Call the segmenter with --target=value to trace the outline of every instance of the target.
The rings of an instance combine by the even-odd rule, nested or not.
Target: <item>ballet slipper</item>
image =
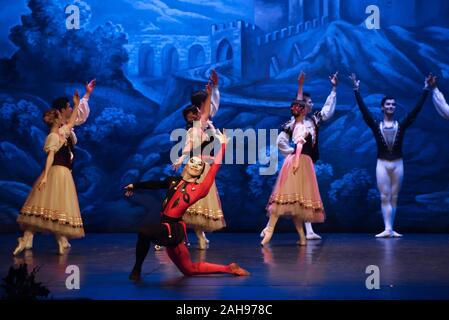
[[[393,231],[390,230],[386,230],[380,233],[375,236],[377,238],[389,238],[393,236]]]
[[[264,234],[264,237],[260,244],[263,246],[267,245],[270,241],[272,237],[274,229],[274,228],[267,227],[263,230]]]
[[[309,233],[306,235],[306,239],[309,240],[320,240],[322,239],[321,236],[320,236],[317,234],[313,232],[314,233]]]
[[[236,263],[231,263],[229,266],[230,269],[232,273],[233,274],[237,276],[248,276],[251,274],[248,271],[242,268]]]
[[[393,235],[391,235],[395,238],[399,238],[404,236],[403,235],[398,233],[397,232],[393,230]]]
[[[154,248],[156,251],[162,251],[163,249],[163,247],[158,245],[155,245]]]
[[[18,244],[17,246],[13,252],[13,256],[15,256],[22,252],[26,247],[26,240],[22,237],[17,238]]]

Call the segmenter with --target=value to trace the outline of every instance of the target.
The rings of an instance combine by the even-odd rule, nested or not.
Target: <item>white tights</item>
[[[385,227],[385,231],[377,235],[378,237],[382,237],[401,236],[393,231],[393,226],[397,207],[398,195],[402,184],[404,168],[402,159],[391,161],[380,159],[378,159],[376,169],[377,184],[381,198],[381,208]]]

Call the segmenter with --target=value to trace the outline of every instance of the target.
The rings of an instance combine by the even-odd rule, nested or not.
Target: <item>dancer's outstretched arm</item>
[[[170,185],[170,183],[176,179],[176,177],[168,177],[163,180],[151,180],[140,182],[135,182],[124,187],[125,191],[125,196],[128,197],[132,196],[135,190],[140,189],[148,189],[152,190],[157,189],[168,189]]]
[[[414,108],[407,114],[401,122],[401,127],[406,128],[412,124],[422,109],[426,100],[431,89],[435,84],[435,78],[430,74],[425,80],[425,86],[418,102]]]
[[[444,118],[449,120],[449,106],[444,96],[440,90],[436,87],[435,87],[432,92],[432,99],[435,107],[438,113]]]
[[[323,107],[319,113],[321,121],[327,121],[331,118],[332,118],[335,112],[337,100],[337,96],[338,74],[338,70],[337,72],[330,76],[329,77],[330,83],[331,81],[332,88],[331,92],[327,98],[325,103]]]
[[[306,74],[302,71],[301,71],[298,77],[298,88],[296,98],[296,100],[303,100],[303,87],[305,80],[305,76]]]
[[[86,90],[84,95],[82,99],[80,101],[79,96],[79,95],[73,97],[73,100],[74,106],[79,105],[78,107],[77,118],[76,116],[75,126],[77,126],[81,125],[86,122],[88,117],[89,117],[90,112],[90,108],[88,102],[89,99],[96,85],[96,80],[94,79],[84,85]]]
[[[218,111],[220,103],[220,93],[218,87],[218,82],[219,80],[218,75],[215,70],[212,70],[212,73],[209,79],[209,83],[210,82],[212,86],[211,100],[210,113],[210,117],[213,118],[216,114]]]
[[[352,82],[357,104],[363,116],[363,118],[366,123],[372,130],[376,130],[377,126],[377,125],[373,117],[364,102],[363,99],[360,94],[359,90],[360,80],[359,81],[354,73],[350,75],[350,78]]]
[[[209,171],[201,184],[199,184],[199,198],[205,197],[208,193],[214,181],[219,168],[225,156],[225,151],[227,142],[227,138],[225,134],[221,134],[219,130],[216,131],[216,136],[219,140],[221,144],[221,147],[212,164]]]

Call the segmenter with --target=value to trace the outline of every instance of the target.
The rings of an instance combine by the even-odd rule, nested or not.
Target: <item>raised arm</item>
[[[432,92],[432,97],[433,103],[438,113],[444,118],[449,120],[449,106],[444,96],[440,90],[436,87],[435,87]]]
[[[125,191],[125,196],[129,197],[133,195],[134,190],[139,189],[151,189],[149,190],[158,189],[168,189],[170,185],[170,181],[175,177],[169,177],[163,180],[151,180],[140,182],[135,182],[124,187]]]
[[[401,122],[401,127],[406,128],[412,124],[415,120],[417,116],[421,111],[431,89],[435,84],[435,77],[433,77],[431,73],[427,78],[426,76],[425,85],[423,91],[419,100],[415,107],[407,114]]]
[[[301,71],[298,77],[298,88],[296,98],[296,100],[303,100],[303,87],[305,80],[305,73],[302,71]]]
[[[210,77],[209,81],[212,85],[211,103],[210,116],[212,118],[215,116],[218,111],[220,102],[220,93],[218,87],[218,75],[215,70],[212,70],[212,73]]]
[[[216,175],[225,156],[225,151],[227,142],[227,138],[224,134],[220,134],[218,130],[216,136],[219,140],[221,142],[221,146],[220,150],[215,157],[213,162],[204,180],[199,186],[200,189],[198,193],[200,198],[205,197],[208,193],[212,185],[215,180]]]
[[[86,83],[85,87],[86,89],[85,94],[81,100],[79,98],[78,92],[76,92],[76,97],[74,94],[73,103],[74,101],[74,106],[79,105],[78,108],[77,116],[75,122],[75,126],[77,126],[81,125],[86,122],[88,117],[89,117],[90,112],[90,108],[88,102],[89,99],[96,85],[96,80],[94,79],[87,83]]]
[[[351,79],[353,85],[353,89],[354,91],[357,104],[363,116],[363,118],[366,123],[370,128],[374,130],[377,126],[377,125],[373,117],[369,111],[362,98],[359,91],[360,79],[359,81],[354,73],[352,74],[351,74],[349,78]]]
[[[321,118],[322,121],[326,121],[333,117],[335,111],[337,99],[336,97],[338,81],[338,72],[337,72],[332,75],[329,78],[330,81],[332,86],[332,90],[328,97],[327,98],[325,103],[323,107],[320,112]]]

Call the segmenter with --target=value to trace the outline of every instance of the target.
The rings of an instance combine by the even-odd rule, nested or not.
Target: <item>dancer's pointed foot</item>
[[[297,241],[296,244],[300,246],[306,246],[307,244],[307,240],[305,239],[301,239]]]
[[[26,247],[26,241],[22,238],[24,237],[20,237],[16,240],[18,241],[18,245],[17,246],[13,252],[14,257],[15,256],[22,252]]]
[[[375,236],[377,238],[389,238],[393,237],[393,231],[391,230],[386,230],[380,233]]]
[[[320,236],[317,234],[313,232],[314,233],[310,233],[306,235],[306,239],[309,240],[320,240],[322,239],[321,236]]]
[[[136,282],[142,281],[141,280],[141,271],[136,269],[133,269],[129,276],[129,280]]]
[[[236,263],[231,263],[229,266],[231,270],[232,274],[239,276],[248,276],[251,274],[248,271],[242,268]]]
[[[267,245],[270,241],[272,237],[274,229],[266,228],[262,231],[264,233],[264,237],[260,244],[263,246]]]
[[[393,235],[391,235],[395,238],[399,238],[404,236],[403,235],[398,233],[395,231],[393,231]]]

